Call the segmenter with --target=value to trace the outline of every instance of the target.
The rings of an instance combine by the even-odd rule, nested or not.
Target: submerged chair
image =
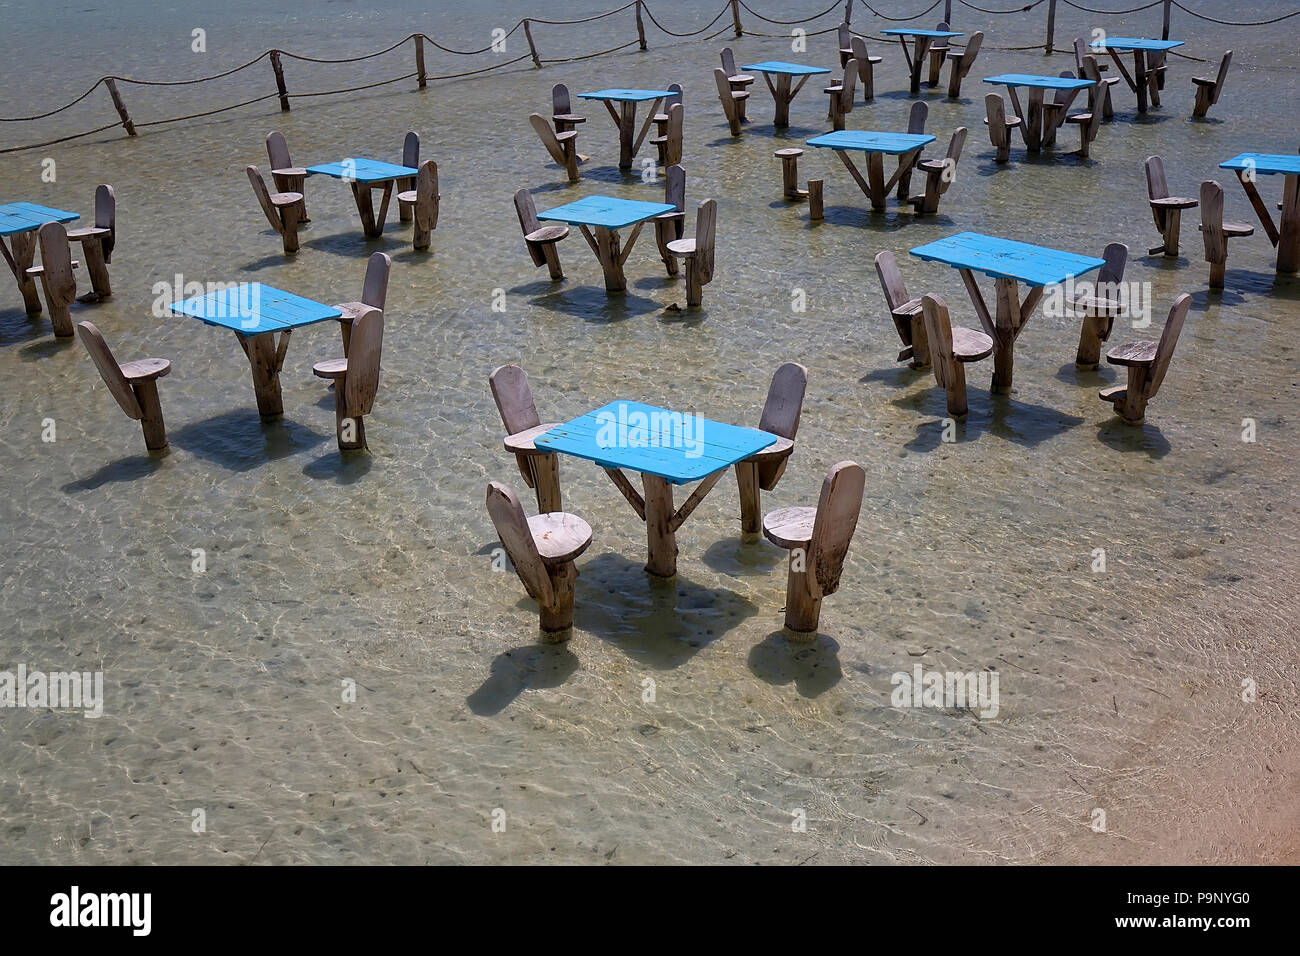
[[[932,88],[939,86],[942,67],[946,58],[953,50],[949,43],[949,39],[945,37],[938,37],[933,39],[928,51],[929,65],[928,86]],[[935,27],[935,31],[950,31],[949,23],[940,21]]]
[[[845,129],[845,117],[853,109],[855,86],[859,72],[856,60],[850,59],[844,68],[842,80],[832,82],[824,91],[829,97],[829,116],[833,129],[837,131]]]
[[[1111,386],[1099,392],[1100,398],[1112,404],[1116,412],[1127,425],[1140,425],[1144,421],[1146,404],[1157,394],[1166,373],[1191,302],[1191,296],[1185,293],[1175,299],[1159,341],[1140,341],[1111,349],[1106,356],[1108,363],[1128,367],[1127,384]]]
[[[399,201],[410,204],[414,212],[413,248],[418,251],[428,250],[430,244],[432,231],[436,229],[439,213],[440,201],[437,164],[431,160],[427,160],[419,165],[414,188],[398,194]]]
[[[928,117],[928,105],[923,101],[915,101],[909,109],[908,133],[914,135],[924,134],[926,122]],[[910,187],[912,170],[920,160],[920,151],[917,151],[911,163],[901,171],[898,182],[897,193],[897,199],[901,202],[907,202],[910,195]]]
[[[929,366],[931,361],[925,322],[920,298],[909,299],[894,256],[889,251],[882,251],[875,256],[875,267],[896,329],[904,347],[898,354],[896,361],[908,360],[911,368],[917,369]]]
[[[774,151],[774,157],[780,160],[782,167],[783,193],[784,197],[789,200],[802,200],[807,198],[809,192],[799,186],[798,167],[798,157],[803,156],[803,150],[796,147],[784,147]]]
[[[668,250],[668,243],[683,238],[685,223],[685,202],[686,174],[684,168],[678,164],[667,167],[665,179],[665,203],[675,206],[674,211],[662,213],[654,217],[653,221],[657,246],[669,277],[675,277],[680,273],[676,257]]]
[[[1096,84],[1089,89],[1089,106],[1085,110],[1067,115],[1065,122],[1079,126],[1080,136],[1080,144],[1079,155],[1084,158],[1089,158],[1090,144],[1096,137],[1102,116],[1100,105],[1103,94],[1101,84],[1102,80],[1095,57],[1091,54],[1083,56],[1083,68],[1080,75]]]
[[[246,171],[256,197],[269,224],[282,238],[283,249],[286,254],[296,253],[299,249],[298,226],[301,221],[303,195],[299,192],[283,192],[269,193],[258,167],[249,164]]]
[[[741,124],[744,120],[744,104],[751,94],[748,90],[733,88],[729,81],[727,72],[721,68],[715,68],[714,72],[715,82],[732,137],[741,135]]]
[[[674,83],[669,85],[666,89],[669,94],[663,102],[663,111],[654,114],[653,119],[656,126],[657,137],[666,135],[668,122],[670,118],[669,111],[672,106],[683,102],[682,89],[680,84]]]
[[[735,464],[741,507],[741,530],[743,535],[757,535],[761,529],[761,491],[773,491],[780,479],[793,450],[807,384],[807,369],[798,363],[787,362],[778,367],[772,378],[758,429],[778,436],[777,442]]]
[[[407,196],[416,189],[416,177],[407,177],[396,181],[396,186],[399,210],[399,221],[404,223],[411,221],[414,208],[414,198],[403,200],[402,196]],[[404,141],[401,166],[418,170],[420,163],[420,141],[417,133],[411,131],[406,134]]]
[[[917,163],[917,168],[926,174],[926,182],[924,192],[908,199],[919,214],[933,214],[938,212],[940,198],[948,189],[955,178],[955,170],[961,154],[967,134],[967,127],[958,127],[953,133],[945,159],[937,159],[923,160]]]
[[[313,366],[313,375],[333,381],[336,407],[336,432],[340,452],[367,449],[363,417],[371,413],[378,388],[384,319],[383,312],[376,308],[367,308],[352,321],[350,351],[344,358],[324,361]]]
[[[695,237],[688,239],[679,239],[667,243],[667,249],[672,255],[685,261],[687,307],[699,307],[702,303],[702,286],[712,281],[714,268],[714,248],[716,225],[716,202],[712,199],[706,199],[698,206]]]
[[[841,68],[845,67],[848,61],[853,58],[854,51],[852,43],[851,25],[847,22],[842,22],[837,28],[838,51]]]
[[[339,319],[341,329],[344,357],[349,356],[351,335],[355,320],[370,310],[384,311],[391,264],[391,259],[386,253],[376,252],[369,257],[360,301],[338,303],[333,306],[343,314]]]
[[[1199,118],[1204,118],[1208,113],[1208,108],[1218,102],[1228,71],[1233,52],[1229,50],[1223,55],[1216,77],[1211,78],[1195,77],[1191,80],[1196,85],[1196,92],[1193,116]]]
[[[1201,219],[1200,229],[1202,233],[1206,261],[1210,264],[1209,289],[1222,289],[1224,285],[1228,239],[1253,235],[1253,227],[1245,224],[1225,223],[1223,219],[1224,197],[1221,185],[1214,181],[1206,181],[1201,184],[1200,197]]]
[[[490,388],[507,434],[503,446],[515,455],[520,472],[528,486],[535,489],[539,512],[558,512],[562,510],[558,455],[540,450],[534,444],[535,438],[556,427],[558,423],[541,423],[526,374],[517,364],[497,367],[490,375]]]
[[[576,149],[577,131],[573,128],[557,134],[540,114],[534,113],[529,116],[530,123],[539,137],[550,156],[557,164],[565,169],[570,182],[577,182],[580,177],[578,167],[579,158]]]
[[[999,93],[991,92],[985,96],[986,108],[986,116],[983,122],[988,126],[991,145],[996,149],[995,162],[1006,163],[1010,156],[1010,131],[1021,126],[1022,121],[1020,117],[1006,114],[1003,97]]]
[[[743,93],[744,96],[734,98],[739,122],[746,122],[746,106],[749,93],[747,88],[755,82],[755,77],[748,74],[743,74],[738,71],[735,63],[733,51],[730,47],[725,47],[721,53],[722,68],[725,72],[728,85],[732,91]]]
[[[265,143],[273,182],[277,191],[281,193],[295,193],[305,197],[305,183],[307,172],[305,168],[295,166],[292,162],[284,136],[278,130],[267,134]],[[300,201],[298,223],[310,222],[305,206],[305,198]]]
[[[977,31],[971,35],[962,53],[950,52],[948,57],[951,67],[947,94],[949,98],[959,98],[962,81],[968,74],[981,48],[984,35],[982,31]]]
[[[809,635],[817,631],[822,600],[838,590],[844,561],[855,531],[865,485],[865,470],[856,462],[842,461],[832,467],[825,478],[817,507],[789,507],[771,512],[763,518],[763,534],[772,543],[790,552],[784,627],[795,635]]]
[[[92,284],[92,292],[82,296],[79,301],[85,302],[100,301],[112,295],[107,265],[110,261],[115,244],[115,194],[112,185],[102,184],[95,189],[95,217],[94,226],[67,230],[68,241],[81,243],[89,277]]]
[[[1181,210],[1198,207],[1200,200],[1184,197],[1170,197],[1163,160],[1160,156],[1149,156],[1144,163],[1149,202],[1155,223],[1163,238],[1163,244],[1149,249],[1151,256],[1161,251],[1165,256],[1178,257]]]
[[[96,326],[89,322],[78,322],[78,335],[113,397],[128,417],[141,423],[147,449],[151,451],[160,451],[169,447],[157,388],[156,380],[170,372],[170,362],[164,359],[148,358],[119,364]]]
[[[1124,274],[1129,250],[1126,244],[1115,242],[1107,245],[1103,253],[1104,264],[1099,271],[1091,293],[1078,296],[1070,303],[1072,310],[1082,316],[1080,335],[1075,364],[1083,368],[1096,368],[1100,361],[1101,344],[1109,339],[1115,319],[1125,305],[1120,288]]]
[[[571,106],[570,94],[566,85],[557,83],[552,90],[553,113],[552,118],[556,134],[572,130],[579,124],[585,123],[586,117],[573,113]]]
[[[1088,77],[1095,80],[1097,86],[1089,90],[1090,108],[1096,110],[1098,96],[1101,101],[1101,115],[1103,120],[1110,121],[1113,117],[1113,108],[1111,88],[1122,80],[1119,76],[1105,77],[1099,75],[1108,71],[1109,64],[1097,60],[1093,60],[1097,64],[1098,78]],[[1077,73],[1082,77],[1085,73],[1084,57],[1090,55],[1084,37],[1076,37],[1074,41],[1074,51]]]
[[[526,517],[517,495],[506,485],[492,481],[488,486],[486,498],[487,509],[501,542],[518,576],[529,594],[540,605],[540,626],[543,642],[559,643],[569,639],[573,621],[574,589],[577,573],[575,561],[590,545],[592,534],[590,526],[578,516],[557,511]]]
[[[859,81],[863,88],[864,102],[874,101],[874,66],[882,61],[881,56],[869,55],[863,37],[853,36],[850,42],[851,59],[857,62],[859,77]]]
[[[514,203],[527,248],[536,267],[547,265],[551,279],[555,281],[563,280],[564,276],[556,248],[556,244],[568,236],[569,228],[561,224],[553,224],[542,226],[538,220],[532,196],[527,189],[522,187],[514,194]]]
[[[921,298],[933,370],[937,384],[945,389],[947,414],[956,421],[964,420],[968,413],[964,364],[981,360],[993,353],[993,339],[982,331],[961,327],[952,327],[948,310],[942,298],[936,295],[927,294]]]
[[[667,106],[667,119],[664,125],[664,132],[652,138],[651,143],[656,147],[658,154],[658,164],[666,168],[681,162],[683,147],[683,105],[679,102]]]
[[[72,259],[67,233],[63,224],[56,222],[46,222],[38,229],[38,242],[41,253],[41,264],[27,268],[26,275],[30,278],[39,278],[55,336],[61,338],[70,338],[74,334],[69,307],[76,298],[76,282],[73,270],[79,267],[80,263]]]

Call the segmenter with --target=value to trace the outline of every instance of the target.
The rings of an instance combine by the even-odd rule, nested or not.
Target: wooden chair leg
[[[909,367],[916,369],[928,367],[931,363],[931,357],[928,342],[928,336],[923,314],[918,312],[910,318],[912,348],[913,354]]]
[[[70,316],[69,305],[52,295],[48,280],[44,272],[41,275],[41,283],[55,336],[59,338],[68,338],[74,336],[74,328]]]
[[[529,465],[540,513],[549,513],[563,511],[561,492],[559,481],[559,463],[557,454],[528,455]]]
[[[1176,258],[1179,253],[1180,225],[1181,209],[1176,209],[1165,210],[1164,249],[1164,255]]]
[[[299,249],[298,227],[301,215],[300,207],[295,204],[280,208],[283,232],[282,230],[283,249],[286,254],[296,253]]]
[[[563,564],[548,566],[547,571],[554,597],[554,603],[540,605],[540,625],[543,643],[562,643],[570,639],[573,619],[575,583],[577,575],[576,564],[570,561]]]
[[[82,297],[82,301],[97,301],[111,297],[112,293],[111,286],[102,244],[98,238],[92,237],[83,243],[83,253],[92,286],[92,293]]]
[[[335,380],[336,424],[337,441],[340,452],[363,450],[367,448],[363,418],[359,415],[350,415],[345,403],[346,383],[346,375]]]
[[[1076,366],[1082,368],[1095,368],[1099,365],[1102,342],[1100,324],[1101,320],[1095,316],[1089,315],[1084,317],[1082,321],[1079,342],[1075,362]]]
[[[554,281],[558,281],[564,279],[564,275],[555,243],[546,243],[541,247],[544,258],[548,267],[550,278]]]
[[[142,413],[141,422],[147,449],[151,451],[161,451],[169,447],[158,392],[156,380],[146,380],[133,383],[132,388]]]
[[[958,421],[964,420],[968,414],[967,392],[964,368],[964,364],[958,361],[953,361],[950,366],[945,367],[944,381],[946,396],[946,405],[949,416]]]
[[[1209,288],[1214,289],[1223,289],[1225,284],[1226,260],[1222,262],[1210,262]]]
[[[345,359],[349,355],[352,324],[350,319],[340,320],[340,328],[343,352]]]
[[[812,580],[807,568],[808,554],[806,548],[790,550],[784,625],[796,640],[810,641],[817,630],[820,612],[821,598],[813,595],[811,588]]]
[[[756,462],[743,461],[735,463],[741,510],[741,532],[743,537],[754,537],[761,533],[761,493],[759,483],[758,466]]]
[[[669,277],[674,278],[679,275],[679,267],[676,258],[667,250],[667,243],[681,237],[676,235],[677,231],[674,221],[656,219],[654,222],[656,243],[661,257]]]
[[[688,307],[699,307],[702,303],[702,285],[696,256],[692,256],[685,261],[687,303]]]
[[[1211,88],[1198,85],[1196,90],[1193,116],[1199,118],[1203,118],[1207,115],[1211,102]]]
[[[811,221],[820,221],[824,219],[824,180],[809,180],[808,185],[809,215]]]
[[[564,147],[565,165],[569,181],[572,182],[578,182],[580,177],[578,166],[578,161],[576,147],[576,138],[571,138],[565,142]]]
[[[1144,421],[1147,398],[1145,394],[1146,385],[1151,369],[1146,366],[1129,366],[1127,388],[1123,402],[1115,404],[1116,410],[1126,425],[1141,425]]]

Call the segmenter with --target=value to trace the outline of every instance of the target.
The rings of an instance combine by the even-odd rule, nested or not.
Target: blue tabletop
[[[668,211],[676,211],[676,207],[671,204],[628,200],[602,196],[590,196],[583,199],[546,210],[537,215],[540,220],[558,221],[576,225],[585,225],[617,229],[649,219]]]
[[[780,61],[766,61],[742,66],[742,70],[766,73],[785,74],[794,76],[807,75],[826,74],[831,71],[826,68],[813,67]]]
[[[928,134],[913,134],[867,131],[851,131],[846,130],[828,133],[807,140],[807,145],[841,150],[856,150],[889,154],[901,154],[913,151],[935,141],[936,137]]]
[[[64,223],[74,221],[80,218],[77,213],[54,209],[27,202],[16,202],[0,205],[0,236],[16,234],[35,230],[45,223],[53,221]]]
[[[418,175],[417,169],[384,162],[360,158],[354,158],[337,162],[307,167],[306,173],[326,175],[335,178],[365,183],[372,182],[381,182],[394,179],[414,177]]]
[[[1067,90],[1081,89],[1094,85],[1094,81],[1087,79],[1075,79],[1063,77],[1026,74],[1001,74],[996,76],[985,78],[983,82],[999,85],[1030,87]]]
[[[892,28],[883,30],[880,32],[886,35],[901,36],[925,36],[935,38],[954,37],[963,36],[961,32],[944,31],[907,28]]]
[[[1030,286],[1046,286],[1097,269],[1105,263],[1103,259],[1071,253],[1040,246],[969,232],[965,232],[911,249],[910,253],[924,260],[942,262],[957,268],[971,269],[994,277],[1015,279]]]
[[[573,455],[612,469],[621,468],[661,477],[673,484],[682,484],[701,479],[746,458],[776,441],[776,435],[755,429],[730,425],[637,402],[617,401],[551,429],[534,441],[539,449]]]
[[[1242,170],[1253,168],[1256,173],[1265,174],[1278,174],[1295,175],[1300,174],[1300,154],[1272,154],[1244,153],[1219,164],[1220,168]]]
[[[217,290],[172,304],[170,308],[175,313],[194,317],[209,325],[228,328],[249,336],[299,327],[341,317],[342,313],[337,309],[261,283],[242,283],[234,288]]]
[[[1158,40],[1143,38],[1121,37],[1108,37],[1104,40],[1093,41],[1089,46],[1100,49],[1164,51],[1183,45],[1185,41],[1167,40]]]
[[[671,91],[635,89],[605,89],[597,91],[576,94],[579,98],[597,100],[605,100],[631,102],[637,102],[664,98],[674,95]]]

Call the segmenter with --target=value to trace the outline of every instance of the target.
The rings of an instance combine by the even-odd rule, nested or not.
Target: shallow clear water
[[[1194,25],[1186,52],[1208,59],[1233,46],[1234,71],[1209,123],[1191,123],[1192,76],[1210,68],[1171,58],[1164,106],[1139,119],[1124,87],[1087,163],[1067,154],[995,166],[981,120],[982,75],[1067,69],[1072,59],[984,49],[958,103],[925,92],[939,149],[957,124],[971,128],[957,180],[936,217],[873,213],[833,156],[807,150],[800,176],[826,179],[826,222],[782,201],[773,149],[825,130],[824,98],[812,82],[795,102],[789,133],[774,138],[767,92],[756,92],[745,137],[731,142],[708,78],[723,40],[672,44],[652,30],[649,50],[414,89],[410,81],[365,94],[299,102],[284,116],[269,102],[212,118],[0,157],[2,195],[90,213],[95,183],[116,185],[119,223],[111,302],[72,310],[100,326],[119,357],[167,356],[174,370],[160,385],[172,453],[151,460],[78,344],[54,341],[47,318],[28,321],[11,281],[0,296],[3,567],[0,666],[105,671],[105,717],[0,710],[0,827],[4,862],[671,862],[954,862],[1275,858],[1295,821],[1296,758],[1296,278],[1277,276],[1263,235],[1232,242],[1226,293],[1210,296],[1192,213],[1177,263],[1142,256],[1158,240],[1146,206],[1141,160],[1160,152],[1178,194],[1213,176],[1225,184],[1229,220],[1254,221],[1240,190],[1216,163],[1242,151],[1293,152],[1296,87],[1291,31]],[[840,591],[825,602],[817,643],[799,647],[781,636],[785,553],[738,539],[735,481],[724,479],[679,533],[679,577],[669,586],[646,579],[643,527],[595,466],[563,460],[565,505],[591,522],[596,539],[579,564],[575,637],[562,648],[536,644],[536,609],[514,576],[492,570],[496,537],[482,503],[487,480],[521,485],[486,384],[491,368],[512,361],[527,368],[542,417],[560,421],[623,397],[756,425],[771,370],[790,359],[810,369],[796,455],[764,508],[813,503],[828,466],[849,457],[865,465],[869,487]],[[1075,372],[1075,321],[1035,315],[1018,344],[1015,393],[988,395],[988,362],[970,369],[970,416],[956,443],[940,442],[943,398],[930,377],[899,368],[871,257],[891,249],[913,293],[940,292],[962,324],[976,324],[956,271],[907,256],[909,248],[966,229],[1093,254],[1117,239],[1132,249],[1127,278],[1152,283],[1157,326],[1179,291],[1195,297],[1169,376],[1140,430],[1122,427],[1095,395],[1115,371]],[[685,86],[688,201],[719,200],[717,271],[699,314],[665,312],[685,292],[665,278],[649,235],[631,253],[627,296],[607,299],[594,258],[575,236],[560,247],[569,280],[554,288],[525,255],[509,196],[526,184],[543,207],[595,192],[654,199],[660,188],[617,173],[614,131],[600,106],[585,106],[583,182],[567,186],[525,122],[549,106],[549,87]],[[508,14],[467,5],[423,16],[318,7],[290,21],[232,4],[219,24],[189,10],[77,13],[57,76],[36,40],[61,26],[34,5],[6,4],[6,116],[69,100],[102,73],[174,77],[226,69],[272,45],[329,57],[376,50],[418,28],[468,47],[531,9],[513,0]],[[245,361],[230,333],[151,313],[158,281],[259,280],[327,302],[356,299],[368,254],[393,254],[381,394],[367,428],[372,454],[341,461],[333,440],[333,399],[309,368],[340,349],[331,323],[296,332],[283,370],[284,421],[259,423]],[[360,155],[395,160],[409,128],[439,165],[443,207],[430,254],[412,253],[407,226],[365,242],[345,186],[312,179],[302,252],[284,259],[242,175],[270,128],[283,130],[300,164]],[[927,669],[1000,672],[1000,715],[892,708],[891,673]],[[267,74],[167,92],[126,88],[136,120],[215,107],[267,91]],[[849,128],[901,128],[909,105],[900,51],[882,44],[875,104],[854,107]],[[357,85],[411,70],[409,49],[356,67],[286,65],[291,90]],[[629,14],[578,28],[536,27],[541,46],[571,56],[628,39]],[[985,28],[989,46],[1040,42],[1041,15],[987,18],[961,8],[954,29]],[[108,122],[104,101],[78,115],[0,129],[0,147]],[[798,58],[781,39],[736,40],[740,60]],[[653,7],[666,25],[705,24],[713,14],[661,0]],[[1158,31],[1158,10],[1106,21],[1112,33]],[[830,37],[812,37],[807,61],[834,64]],[[191,27],[208,28],[207,58],[188,53]],[[1092,24],[1061,12],[1060,42]],[[1285,5],[1251,4],[1230,17],[1274,16]],[[1258,703],[1240,701],[1242,679],[1258,681]],[[600,9],[589,3],[550,6],[574,17]],[[1094,807],[1107,810],[1107,834],[1088,827]],[[44,157],[57,160],[57,182],[40,181]],[[790,831],[795,808],[807,810],[808,832]],[[1241,441],[1242,419],[1257,421],[1258,441]],[[1107,572],[1091,572],[1094,548],[1107,550]],[[193,810],[206,810],[207,833],[191,832]],[[463,62],[430,54],[431,72]],[[1271,206],[1282,183],[1261,181]]]

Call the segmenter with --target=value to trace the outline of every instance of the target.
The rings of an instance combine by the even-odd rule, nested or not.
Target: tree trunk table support
[[[338,179],[348,184],[351,188],[361,221],[363,233],[367,238],[377,238],[382,234],[394,186],[397,181],[417,177],[418,169],[372,160],[355,158],[306,168],[307,175],[323,175]],[[374,209],[373,190],[383,190],[378,214]]]
[[[611,116],[618,131],[620,148],[619,169],[625,171],[631,169],[636,155],[640,149],[653,122],[653,118],[666,98],[673,95],[670,90],[606,89],[592,92],[577,94],[578,98],[601,101]],[[643,102],[651,103],[646,118],[638,131],[636,125],[637,106]]]
[[[1123,37],[1108,37],[1103,41],[1096,41],[1089,45],[1094,49],[1104,49],[1109,55],[1127,84],[1137,95],[1139,114],[1148,111],[1148,100],[1152,106],[1160,106],[1161,70],[1168,51],[1182,45],[1184,41]],[[1124,52],[1131,52],[1133,56],[1133,74],[1129,72],[1121,57]]]
[[[875,211],[885,211],[888,195],[904,174],[910,173],[924,147],[935,140],[934,135],[845,130],[828,133],[808,140],[806,145],[834,150],[862,191],[866,195]],[[884,155],[897,155],[899,167],[887,183],[884,178]],[[866,154],[866,177],[857,169],[849,155],[853,150]]]
[[[1218,165],[1235,172],[1269,240],[1277,249],[1276,271],[1280,273],[1295,273],[1300,270],[1300,155],[1243,153]],[[1259,175],[1282,175],[1284,179],[1280,218],[1280,226],[1275,224],[1267,205],[1258,192],[1255,181]]]
[[[538,221],[555,221],[577,226],[602,267],[607,293],[620,293],[626,291],[626,279],[623,267],[645,222],[667,212],[678,211],[672,204],[634,201],[602,196],[592,196],[538,213]],[[617,229],[634,226],[625,244],[621,242]]]
[[[78,214],[25,202],[0,204],[0,253],[15,279],[24,302],[25,311],[30,315],[39,315],[42,311],[37,284],[26,272],[33,264],[39,227],[47,222],[69,223],[80,218]],[[5,236],[10,238],[9,244],[5,244]]]
[[[921,74],[933,41],[940,38],[953,38],[963,36],[960,32],[897,28],[881,30],[881,34],[898,37],[910,73],[910,95],[917,96],[920,91]],[[909,36],[913,41],[913,49],[909,52],[908,43]]]
[[[811,76],[831,73],[827,68],[812,67],[781,61],[765,61],[759,63],[744,65],[740,69],[746,73],[761,73],[774,101],[774,128],[779,129],[788,128],[790,104]],[[793,82],[798,76],[798,83]]]

